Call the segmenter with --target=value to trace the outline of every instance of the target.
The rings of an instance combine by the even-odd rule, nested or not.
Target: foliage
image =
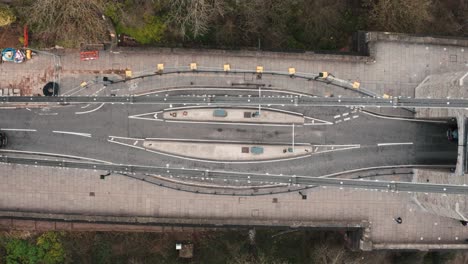
[[[47,232],[38,237],[36,243],[37,248],[38,256],[42,263],[49,264],[62,263],[65,259],[65,251],[61,241],[60,234],[56,232]]]
[[[25,240],[17,239],[12,239],[7,242],[5,247],[6,249],[6,264],[17,264],[19,263],[23,264],[33,264],[38,263],[39,259],[37,249],[34,245]]]
[[[47,232],[38,237],[34,244],[30,241],[16,238],[8,238],[5,244],[6,254],[6,264],[13,264],[22,263],[29,264],[39,263],[48,264],[63,263],[65,259],[65,251],[62,244],[59,233],[53,232]]]
[[[103,7],[100,0],[35,0],[19,9],[26,21],[30,26],[32,31],[40,36],[47,44],[54,44],[61,43],[67,46],[76,47],[82,42],[93,43],[100,41],[106,38],[107,30],[107,25],[105,20],[101,16]]]
[[[373,26],[375,30],[396,32],[415,33],[423,32],[428,22],[434,19],[430,11],[432,0],[413,0],[409,1],[405,0],[366,0],[364,5],[370,9],[369,14],[369,23]]]
[[[0,27],[7,26],[16,21],[16,17],[11,8],[4,4],[0,4]]]
[[[153,44],[161,41],[165,31],[166,27],[162,20],[155,16],[145,15],[143,16],[144,26],[140,27],[117,26],[117,32],[126,34],[134,38],[138,42],[142,44]]]

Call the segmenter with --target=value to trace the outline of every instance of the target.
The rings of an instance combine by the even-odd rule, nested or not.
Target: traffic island
[[[219,142],[191,141],[161,140],[144,140],[143,147],[148,151],[152,151],[164,154],[173,155],[182,158],[186,158],[211,161],[238,162],[270,161],[303,157],[310,155],[312,152],[312,146],[308,144],[287,145],[283,144],[264,144],[242,143]]]
[[[180,121],[203,122],[222,122],[245,123],[256,123],[279,124],[304,124],[305,120],[304,116],[302,114],[278,110],[257,108],[184,108],[180,109],[169,109],[159,114],[159,116],[155,116],[156,120],[158,118],[169,121]]]

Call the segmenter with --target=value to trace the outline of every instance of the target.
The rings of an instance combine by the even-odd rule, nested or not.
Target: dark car
[[[5,147],[7,144],[7,137],[5,133],[4,132],[0,132],[0,147]]]
[[[454,128],[449,128],[447,131],[447,139],[450,141],[457,141],[458,139],[458,129]]]

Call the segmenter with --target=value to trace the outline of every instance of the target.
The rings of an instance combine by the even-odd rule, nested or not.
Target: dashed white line
[[[349,115],[349,113],[343,113],[342,116],[344,117]]]
[[[340,118],[342,116],[340,115],[336,115],[335,114],[334,119]]]
[[[341,123],[342,121],[343,120],[339,120],[335,121],[335,124]]]
[[[34,129],[24,129],[8,128],[0,128],[0,130],[5,131],[18,131],[31,132],[35,132],[38,130]]]
[[[66,134],[80,136],[87,137],[91,137],[91,134],[87,133],[70,132],[68,131],[52,131],[53,133]]]
[[[352,117],[354,119],[359,117],[360,116],[356,115]]]
[[[413,145],[413,142],[402,142],[400,143],[378,143],[377,146],[389,146],[404,145]]]
[[[351,119],[352,118],[344,118],[344,121],[347,121]]]

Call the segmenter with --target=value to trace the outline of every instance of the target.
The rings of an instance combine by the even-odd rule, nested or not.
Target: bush
[[[7,26],[16,21],[16,17],[13,12],[7,5],[1,4],[0,5],[0,27]]]

